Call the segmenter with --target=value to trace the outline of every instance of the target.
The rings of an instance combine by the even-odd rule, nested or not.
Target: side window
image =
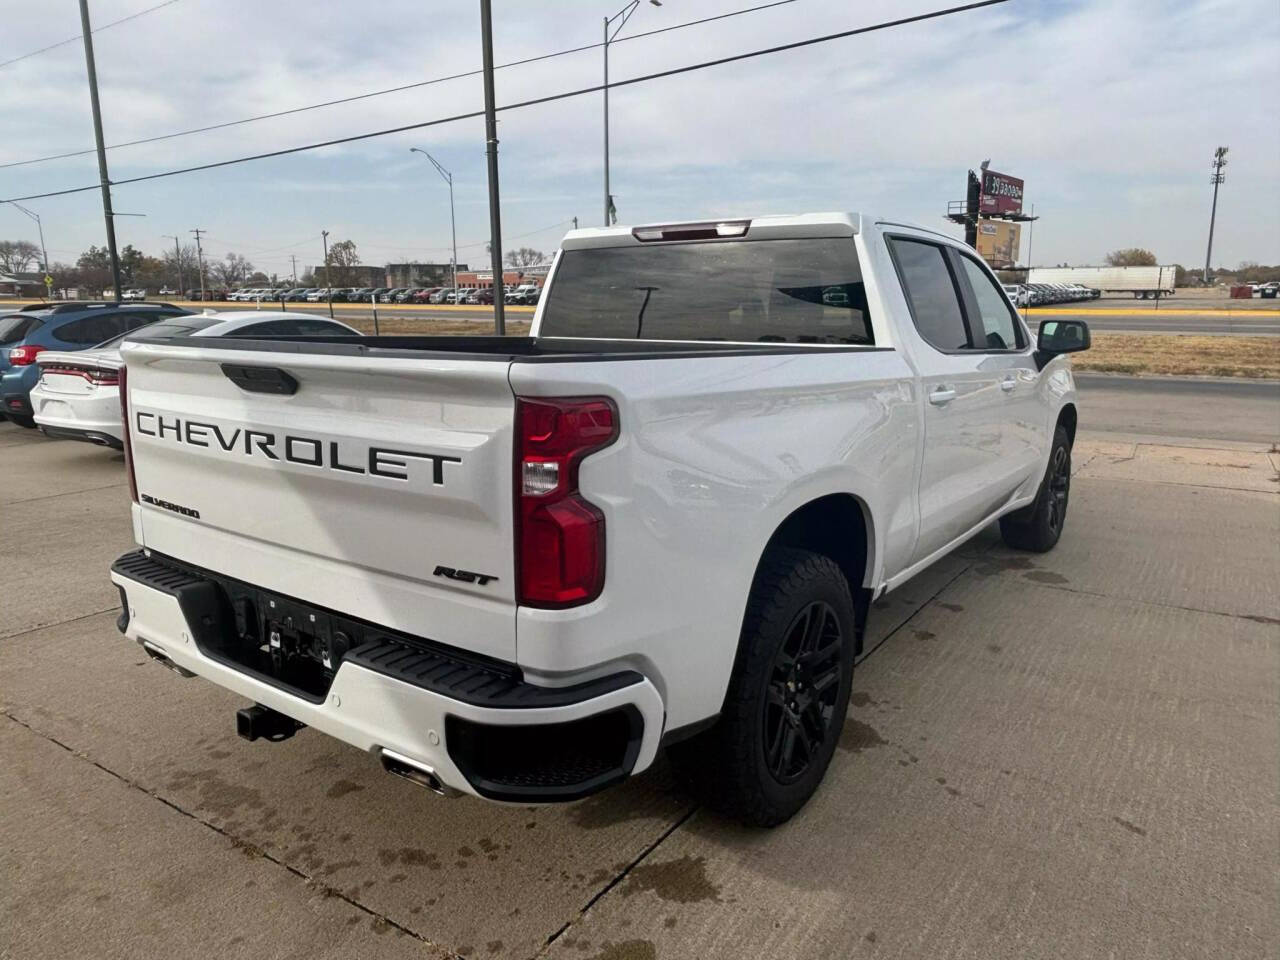
[[[291,332],[301,336],[352,336],[352,332],[343,326],[323,320],[316,320],[300,319],[295,322],[295,329]]]
[[[1020,331],[1006,300],[991,278],[981,266],[971,258],[962,254],[959,258],[972,291],[981,320],[981,332],[975,331],[980,342],[974,348],[981,350],[999,350],[1018,349],[1024,346]]]
[[[120,334],[124,329],[120,316],[114,313],[109,314],[94,314],[63,324],[54,331],[54,337],[65,343],[83,346],[95,345]]]
[[[270,321],[250,325],[239,329],[228,335],[234,337],[272,336],[290,335],[296,333],[291,324],[285,321]]]
[[[969,348],[969,339],[955,283],[941,247],[931,243],[904,238],[893,238],[889,241],[897,263],[916,327],[923,338],[934,347],[944,351],[963,350]]]

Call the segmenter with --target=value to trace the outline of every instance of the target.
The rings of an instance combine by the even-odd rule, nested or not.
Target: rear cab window
[[[712,241],[568,249],[562,252],[543,310],[538,336],[568,338],[846,345],[873,345],[874,337],[857,251],[852,238],[815,238]]]

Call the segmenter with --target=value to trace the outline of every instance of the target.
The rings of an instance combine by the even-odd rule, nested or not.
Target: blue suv
[[[35,357],[44,350],[75,351],[86,349],[160,319],[187,314],[186,310],[164,303],[65,302],[48,305],[36,304],[11,313],[0,313],[0,419],[6,417],[22,427],[35,428],[29,393],[41,376]]]

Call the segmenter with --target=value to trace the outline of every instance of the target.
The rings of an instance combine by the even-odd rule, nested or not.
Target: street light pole
[[[109,178],[105,150],[90,21],[87,0],[79,0],[88,80],[104,211],[107,243],[110,261],[115,300],[118,304],[122,299],[119,261],[117,251]]]
[[[611,193],[609,157],[609,72],[608,55],[610,43],[616,38],[640,3],[640,0],[633,0],[612,17],[605,18],[603,24],[603,129],[604,179],[604,225],[609,226],[615,221],[616,215]],[[654,6],[662,6],[661,0],[648,0]],[[615,20],[619,21],[616,28],[610,33],[611,26]]]
[[[42,267],[42,276],[48,276],[49,265],[43,232],[41,219],[38,214],[14,201],[9,201],[11,205],[37,223],[41,249],[41,255],[43,260]]]
[[[329,255],[327,244],[327,238],[330,231],[322,230],[322,240],[324,247],[324,261],[327,295],[329,311],[331,319],[334,317],[332,298],[332,290],[330,274]]]
[[[497,137],[492,36],[491,0],[481,0],[483,80],[484,86],[487,164],[491,231],[491,267],[494,277],[494,305],[495,333],[499,336],[505,336],[505,319],[502,277],[502,262],[501,223],[499,197],[498,141]]]
[[[457,287],[457,256],[456,233],[456,221],[454,211],[453,180],[451,172],[448,171],[425,150],[414,147],[409,151],[419,153],[428,159],[449,186],[452,242],[452,284],[456,299]]]

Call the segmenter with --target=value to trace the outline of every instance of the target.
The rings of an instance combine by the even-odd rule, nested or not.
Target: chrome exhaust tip
[[[408,757],[383,748],[380,752],[380,759],[383,769],[389,773],[426,788],[443,797],[450,798],[460,796],[460,791],[445,785],[431,767]]]

